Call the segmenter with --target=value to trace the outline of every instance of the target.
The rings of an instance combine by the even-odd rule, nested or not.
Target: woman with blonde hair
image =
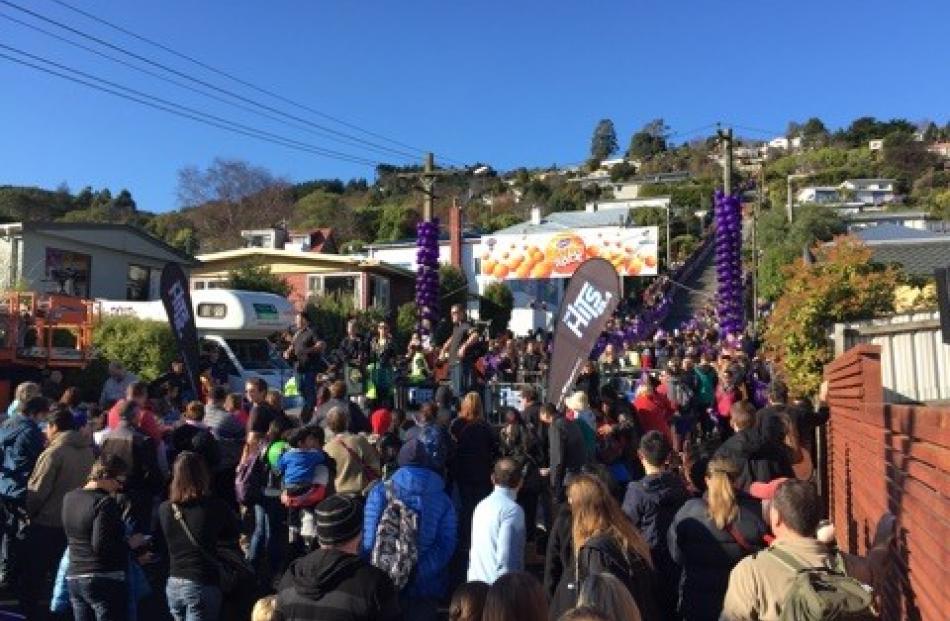
[[[572,516],[572,534],[576,572],[576,584],[584,584],[588,577],[601,573],[611,574],[624,585],[636,604],[642,619],[652,621],[660,618],[654,595],[656,583],[649,546],[641,534],[636,530],[604,483],[592,475],[580,475],[571,481],[567,494]]]
[[[1,419],[0,422],[19,414],[25,404],[31,399],[35,397],[41,396],[41,388],[39,384],[27,381],[29,382],[23,382],[17,385],[14,391],[14,399],[10,404],[6,412],[6,416]]]
[[[719,617],[731,570],[742,558],[763,548],[767,526],[763,521],[756,501],[739,490],[736,483],[740,473],[740,466],[726,456],[710,459],[706,469],[706,491],[703,497],[688,500],[677,513],[668,532],[668,545],[672,559],[683,568],[683,578],[680,583],[679,612],[686,621],[715,620]]]
[[[449,431],[456,444],[456,450],[449,464],[451,476],[458,488],[461,507],[458,517],[459,523],[459,539],[457,553],[467,561],[471,537],[472,516],[477,504],[491,493],[493,488],[491,477],[493,465],[498,454],[498,441],[494,430],[485,420],[479,395],[470,391],[462,400],[459,415],[450,426]]]

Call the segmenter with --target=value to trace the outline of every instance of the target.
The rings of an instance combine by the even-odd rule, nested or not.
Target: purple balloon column
[[[438,269],[439,265],[439,223],[437,217],[429,221],[422,221],[417,224],[417,275],[415,293],[415,301],[418,309],[419,329],[420,333],[426,333],[438,321],[439,291]],[[427,318],[428,328],[421,322]]]
[[[715,259],[718,286],[717,295],[717,311],[722,337],[741,332],[744,326],[742,276],[741,271],[741,210],[738,195],[726,195],[718,190],[715,197]]]

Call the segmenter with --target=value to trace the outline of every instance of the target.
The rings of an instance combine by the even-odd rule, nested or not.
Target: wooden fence
[[[950,466],[950,407],[941,408],[886,404],[883,400],[880,347],[875,345],[859,345],[847,351],[826,367],[825,376],[830,385],[829,400],[831,411],[828,434],[829,512],[835,524],[841,549],[864,555],[872,539],[877,521],[887,511],[897,516],[898,531],[887,576],[876,586],[882,597],[882,619],[941,620],[950,618]]]

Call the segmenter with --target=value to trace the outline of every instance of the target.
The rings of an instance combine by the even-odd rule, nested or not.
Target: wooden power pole
[[[727,196],[731,194],[732,186],[733,156],[733,131],[731,127],[726,129],[718,129],[717,133],[723,145],[723,191]]]

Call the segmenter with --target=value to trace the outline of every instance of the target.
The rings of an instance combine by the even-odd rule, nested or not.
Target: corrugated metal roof
[[[865,242],[918,240],[925,239],[931,240],[940,237],[932,232],[891,223],[886,223],[854,230],[852,233]]]
[[[593,212],[581,211],[570,211],[554,212],[544,217],[539,224],[532,224],[529,220],[494,232],[493,235],[553,232],[572,229],[614,226],[625,226],[629,224],[629,209],[605,209]]]
[[[936,268],[950,266],[950,236],[944,241],[909,241],[901,243],[881,243],[868,245],[872,252],[872,260],[877,263],[890,264],[900,264],[909,275],[932,277]]]

